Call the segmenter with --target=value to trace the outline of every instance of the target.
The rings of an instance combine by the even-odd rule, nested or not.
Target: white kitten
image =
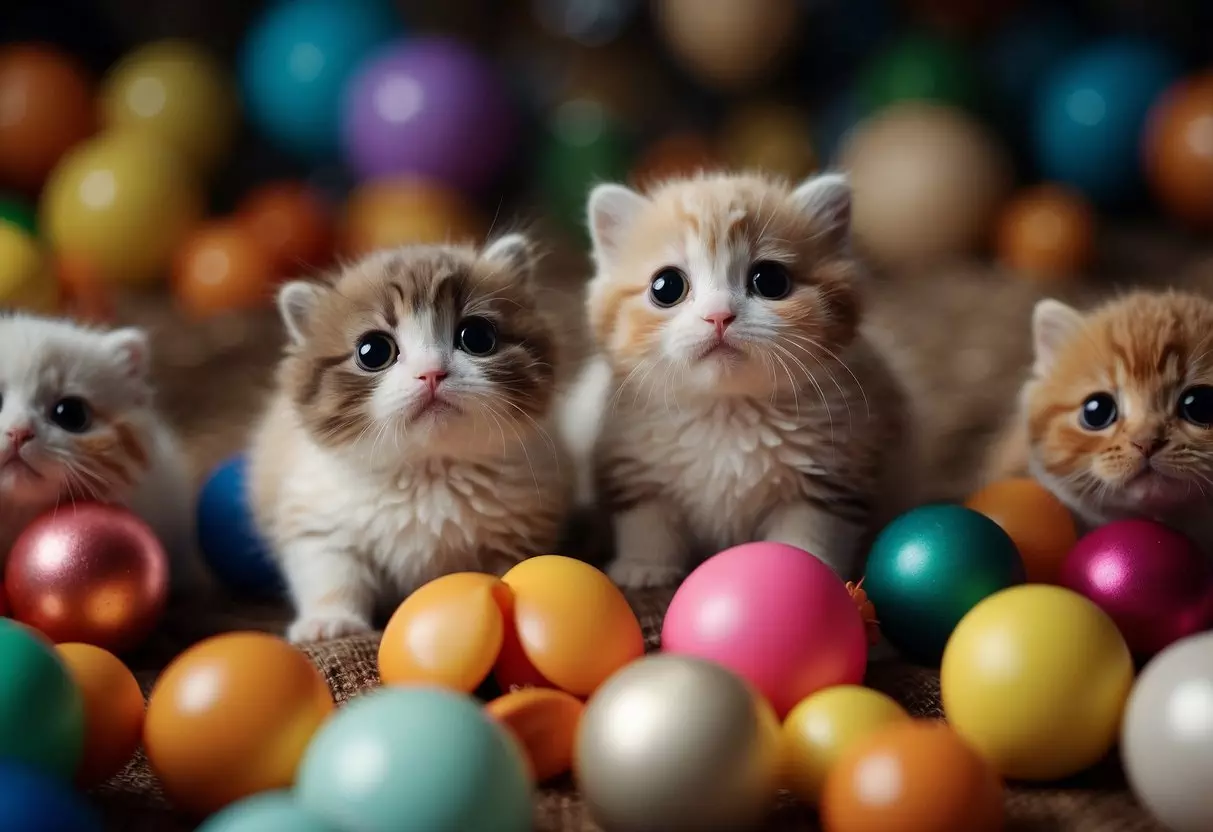
[[[566,466],[546,430],[557,363],[556,334],[537,310],[532,257],[525,238],[510,234],[482,251],[456,246],[411,247],[377,253],[345,269],[331,285],[291,282],[279,294],[279,307],[291,340],[278,374],[278,390],[254,439],[249,473],[254,511],[281,565],[298,613],[287,634],[295,642],[333,638],[370,629],[374,611],[387,611],[419,585],[447,573],[466,570],[501,572],[528,556],[551,552],[558,542],[569,501]]]

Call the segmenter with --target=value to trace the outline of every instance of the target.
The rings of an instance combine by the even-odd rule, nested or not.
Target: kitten
[[[152,526],[169,555],[172,586],[175,591],[209,588],[209,577],[196,558],[193,531],[193,498],[187,467],[173,433],[156,411],[150,377],[149,345],[146,333],[133,327],[104,332],[63,320],[0,312],[0,565],[22,530],[39,514],[79,498],[124,504]]]
[[[1106,302],[1085,314],[1058,301],[1046,299],[1036,305],[1032,319],[1035,361],[1020,396],[1019,410],[990,454],[987,479],[1031,473],[1052,491],[1089,527],[1128,517],[1150,517],[1183,531],[1213,555],[1213,301],[1181,291],[1137,291]]]
[[[752,539],[779,541],[807,549],[847,579],[857,576],[871,534],[892,508],[890,484],[896,456],[909,445],[902,391],[860,328],[859,282],[863,273],[850,248],[851,189],[843,175],[821,175],[791,190],[781,183],[751,175],[705,175],[666,183],[644,195],[619,185],[601,185],[591,193],[588,208],[597,271],[588,288],[587,311],[600,355],[585,368],[562,420],[567,439],[583,463],[591,458],[597,474],[578,483],[580,499],[598,497],[614,517],[615,553],[608,574],[624,587],[673,584],[699,558]]]
[[[481,251],[459,246],[416,246],[378,252],[344,269],[332,284],[288,283],[277,301],[290,341],[278,373],[278,390],[253,440],[250,483],[254,512],[273,547],[297,609],[287,637],[297,642],[334,638],[371,629],[374,612],[389,608],[423,583],[450,572],[472,570],[499,573],[527,557],[555,549],[565,515],[569,489],[561,477],[569,472],[546,428],[557,364],[557,338],[536,305],[537,279],[529,240],[517,234],[503,237]]]

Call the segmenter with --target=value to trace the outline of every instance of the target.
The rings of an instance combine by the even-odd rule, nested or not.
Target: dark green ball
[[[592,99],[577,99],[562,104],[554,113],[546,143],[539,155],[539,180],[549,212],[567,228],[584,230],[586,226],[586,199],[590,190],[599,183],[623,181],[627,175],[632,156],[632,144],[626,131],[613,117],[607,108]]]
[[[893,104],[905,101],[926,101],[974,110],[980,106],[981,96],[977,67],[965,48],[949,40],[932,35],[911,33],[894,42],[891,47],[877,56],[861,75],[858,85],[860,99],[867,113],[873,113]]]
[[[1025,581],[1024,565],[1015,545],[1002,528],[984,515],[958,505],[928,505],[906,512],[887,526],[876,539],[868,559],[863,587],[875,608],[875,615],[888,642],[915,660],[935,666],[940,659],[947,641],[961,618],[980,601],[998,591]]]
[[[37,235],[37,221],[33,209],[27,204],[18,198],[6,195],[0,195],[0,222],[10,223],[32,235]]]
[[[18,761],[65,780],[73,779],[81,759],[84,742],[84,706],[82,694],[52,644],[33,630],[10,619],[0,618],[0,758]]]

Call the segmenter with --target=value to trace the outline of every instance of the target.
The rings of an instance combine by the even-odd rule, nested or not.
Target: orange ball
[[[340,236],[342,252],[350,256],[360,256],[378,249],[417,243],[422,244],[479,240],[485,232],[482,222],[468,203],[456,192],[440,185],[413,178],[405,177],[377,180],[362,185],[350,195],[343,218]]]
[[[1077,530],[1070,511],[1048,490],[1031,478],[1014,478],[991,483],[969,497],[964,506],[986,516],[999,525],[1014,542],[1024,563],[1027,580],[1033,583],[1057,583],[1062,563],[1077,541]]]
[[[64,313],[78,320],[96,322],[108,322],[114,319],[114,306],[110,291],[99,270],[90,258],[68,252],[56,252],[54,262],[55,273],[59,284]]]
[[[1180,81],[1164,94],[1151,112],[1145,142],[1145,166],[1148,179],[1157,198],[1173,216],[1197,227],[1213,228],[1213,71]]]
[[[335,709],[325,678],[304,654],[280,638],[264,633],[236,632],[208,638],[179,655],[163,672],[150,694],[142,738],[149,763],[170,798],[182,809],[207,815],[247,795],[291,786],[299,763],[314,733]]]
[[[911,720],[897,723],[854,741],[837,760],[827,776],[821,800],[821,819],[824,832],[934,832],[965,829],[969,832],[995,832],[1004,826],[1003,784],[1000,777],[984,758],[944,723],[927,720]]]
[[[542,688],[532,688],[507,693],[487,703],[484,710],[509,729],[525,750],[536,782],[543,782],[569,771],[572,765],[577,731],[584,706],[580,699],[562,691]]]
[[[630,175],[633,185],[643,187],[674,177],[689,176],[702,171],[720,168],[721,163],[711,145],[701,136],[688,132],[671,134],[658,140],[644,152]]]
[[[1095,245],[1095,219],[1091,208],[1083,196],[1075,191],[1055,184],[1044,184],[1023,191],[1012,199],[1002,212],[996,231],[996,246],[999,258],[1010,268],[1043,277],[1065,277],[1080,272],[1091,263]]]
[[[80,788],[88,788],[104,782],[122,770],[134,755],[139,745],[145,718],[145,701],[137,680],[126,666],[115,656],[102,648],[82,643],[59,644],[56,649],[83,695],[85,714],[85,740],[83,757],[75,779]]]
[[[332,222],[324,202],[314,191],[304,184],[290,181],[268,183],[250,191],[236,211],[237,220],[249,228],[268,255],[274,277],[278,279],[290,278],[328,265],[331,259],[333,244]]]
[[[232,311],[257,308],[269,303],[272,297],[271,258],[249,227],[229,219],[204,224],[189,235],[177,253],[174,264],[173,285],[178,305],[191,314],[201,317]]]
[[[19,44],[0,49],[0,182],[30,193],[36,191],[65,152],[77,143],[93,134],[98,126],[91,82],[83,70],[72,58],[50,47],[30,44]]]

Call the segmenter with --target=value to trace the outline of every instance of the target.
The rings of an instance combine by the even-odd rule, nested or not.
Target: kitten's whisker
[[[835,442],[834,422],[828,400],[824,390],[811,371],[801,362],[785,347],[777,340],[771,343],[773,347],[793,361],[802,371],[818,395],[825,410],[829,424],[831,448]],[[850,417],[848,420],[850,425]]]

